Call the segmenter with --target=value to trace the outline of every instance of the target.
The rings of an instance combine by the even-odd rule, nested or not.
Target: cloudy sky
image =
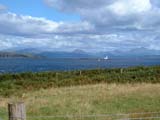
[[[16,48],[37,48],[46,50],[59,51],[71,51],[75,49],[80,49],[92,52],[98,51],[127,50],[144,47],[150,49],[160,50],[160,0],[0,0],[0,50]]]

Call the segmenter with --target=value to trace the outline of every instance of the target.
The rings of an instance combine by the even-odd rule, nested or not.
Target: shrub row
[[[105,83],[133,83],[131,84],[144,82],[147,83],[160,83],[160,66],[153,66],[151,67],[137,67],[127,68],[119,69],[121,68],[111,69],[104,69],[84,70],[80,71],[78,70],[74,71],[60,72],[46,72],[34,73],[30,72],[26,73],[8,74],[1,74],[0,77],[0,94],[1,96],[20,95],[24,93],[24,92],[37,90],[41,89],[45,89],[53,87],[61,87],[65,86],[82,85],[90,84]]]

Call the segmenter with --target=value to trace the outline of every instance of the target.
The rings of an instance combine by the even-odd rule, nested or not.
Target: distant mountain
[[[0,52],[0,58],[39,58],[39,56],[37,56],[29,54],[22,54],[11,52]]]
[[[79,49],[75,49],[75,50],[70,52],[60,51],[55,51],[47,50],[36,48],[30,48],[20,49],[22,48],[18,49],[17,48],[13,50],[12,49],[6,50],[10,52],[11,52],[11,51],[18,54],[31,54],[35,56],[40,56],[46,58],[91,58],[95,57],[90,54],[84,51]]]
[[[14,51],[17,53],[26,53],[24,54],[28,53],[31,54],[35,54],[43,52],[43,51],[37,48],[27,48],[23,49],[18,49]]]
[[[24,54],[35,54],[40,53],[44,51],[46,51],[39,48],[20,48],[22,47],[18,48],[17,47],[15,48],[5,49],[2,51],[7,52],[15,53]]]
[[[76,57],[76,59],[85,58],[93,58],[95,57],[87,53],[78,51],[77,53],[77,51],[69,52],[65,52],[61,51],[63,52],[43,52],[37,55],[43,56],[47,58],[71,58],[75,59]]]
[[[36,56],[41,57],[39,56],[46,58],[68,58],[79,59],[83,58],[87,59],[96,58],[103,58],[107,56],[110,58],[128,58],[137,57],[141,57],[148,56],[146,57],[160,56],[160,50],[153,50],[141,47],[142,48],[135,48],[130,50],[124,51],[126,50],[119,50],[111,51],[91,53],[85,51],[80,49],[76,49],[72,51],[68,52],[64,51],[56,51],[46,50],[38,48],[19,48],[7,50],[9,52],[3,53],[1,51],[1,58],[2,56],[21,57],[25,57]]]
[[[121,57],[126,58],[131,57],[129,58],[134,57],[147,57],[160,56],[160,50],[152,50],[145,48],[134,48],[136,49],[132,49],[127,51],[122,50],[124,51],[120,50],[117,50],[108,52],[104,52],[96,53],[100,56],[98,57],[102,57],[109,56],[109,58],[120,58]]]

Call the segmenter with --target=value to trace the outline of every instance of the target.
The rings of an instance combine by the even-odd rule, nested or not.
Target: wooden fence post
[[[82,71],[80,69],[80,73],[79,71],[80,77],[82,75]]]
[[[26,120],[26,115],[25,106],[23,102],[18,102],[20,103],[10,103],[8,104],[8,108],[9,120]]]
[[[123,68],[121,68],[120,71],[121,75],[123,72]]]

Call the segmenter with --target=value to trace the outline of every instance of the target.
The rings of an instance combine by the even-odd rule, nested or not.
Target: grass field
[[[9,98],[2,97],[0,103],[0,110],[4,112],[6,111],[6,107],[8,102],[13,101],[17,101],[21,100],[24,101],[27,107],[27,116],[36,116],[69,115],[84,115],[105,114],[128,113],[147,112],[151,112],[160,111],[160,84],[140,83],[136,84],[102,84],[92,85],[78,86],[58,88],[42,89],[38,91],[33,92],[29,92],[20,97],[13,96]],[[106,117],[97,117],[99,118],[93,117],[95,118],[81,118],[82,120],[94,120],[92,119],[101,120],[106,120]],[[70,120],[71,118],[55,118],[53,120]],[[44,118],[27,118],[33,120],[40,120]],[[0,115],[5,119],[7,119],[4,114],[0,113]],[[72,119],[76,120],[81,119],[79,118],[72,118]],[[54,118],[46,118],[45,119],[50,120]],[[132,115],[132,119],[133,118],[138,116]],[[151,116],[149,114],[145,116]]]
[[[114,120],[104,117],[106,116],[96,117],[92,115],[107,114],[128,113],[155,112],[160,111],[160,66],[155,66],[151,67],[138,67],[118,69],[104,69],[86,70],[78,71],[56,72],[29,73],[9,74],[0,74],[0,120],[7,120],[7,103],[10,102],[20,101],[24,101],[27,107],[27,112],[28,120],[48,120],[53,119],[52,117],[44,118],[31,118],[31,116],[68,116],[66,117],[62,117],[54,118],[54,120]],[[130,117],[134,118],[140,115],[133,115],[122,116],[125,117]],[[152,114],[146,114],[145,117],[152,116]],[[90,115],[93,117],[83,117],[86,115]],[[70,114],[71,115],[73,118],[69,118]],[[79,116],[77,117],[73,117],[73,116]]]

